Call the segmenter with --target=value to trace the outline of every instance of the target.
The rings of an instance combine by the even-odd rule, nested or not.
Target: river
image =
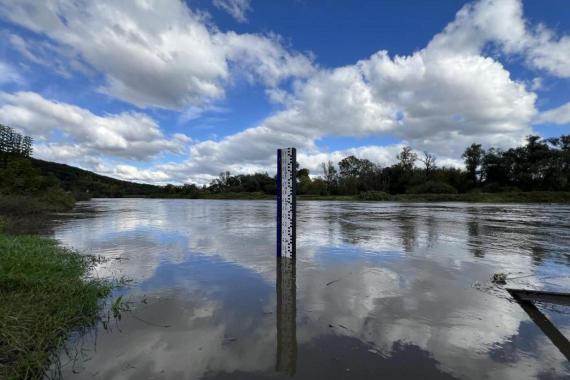
[[[100,199],[79,204],[74,215],[55,224],[50,234],[65,245],[109,259],[96,267],[95,276],[133,280],[112,295],[126,301],[121,317],[69,341],[67,352],[61,353],[61,369],[64,379],[251,379],[272,378],[321,379],[416,379],[561,379],[570,377],[570,367],[566,357],[501,286],[491,283],[490,277],[497,272],[508,273],[507,287],[570,292],[570,205],[376,203],[300,201],[297,207],[297,261],[277,261],[275,251],[275,203],[269,201]],[[570,337],[570,308],[543,303],[538,307],[566,337]]]

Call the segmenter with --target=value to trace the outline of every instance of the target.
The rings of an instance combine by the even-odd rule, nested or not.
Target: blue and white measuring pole
[[[296,148],[285,148],[277,150],[277,257],[287,257],[291,258],[295,257],[296,245]]]

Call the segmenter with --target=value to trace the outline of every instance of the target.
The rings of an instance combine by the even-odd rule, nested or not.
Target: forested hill
[[[146,196],[159,193],[161,187],[147,184],[143,184],[120,180],[91,172],[64,164],[52,162],[31,158],[32,165],[41,172],[42,175],[47,176],[54,175],[59,181],[64,190],[72,192],[77,199],[85,199],[91,197],[111,197],[134,196]]]

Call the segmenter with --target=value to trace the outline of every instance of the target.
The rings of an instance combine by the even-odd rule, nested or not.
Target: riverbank
[[[71,332],[89,328],[99,319],[100,301],[110,293],[112,286],[110,282],[88,277],[91,270],[98,263],[98,259],[92,256],[86,256],[58,245],[54,240],[31,236],[11,236],[3,232],[0,224],[0,304],[0,379],[40,379],[60,349]],[[6,224],[6,217],[0,220],[1,224]]]
[[[51,188],[38,195],[0,194],[0,300],[0,379],[42,378],[46,369],[71,332],[90,327],[99,317],[99,300],[110,292],[112,284],[102,281],[86,277],[97,262],[94,257],[86,256],[61,247],[53,240],[23,234],[33,233],[51,220],[53,213],[70,211],[76,202],[72,195],[57,188]]]
[[[532,192],[513,192],[491,193],[476,192],[449,194],[397,194],[393,195],[381,192],[374,192],[362,193],[358,195],[299,195],[297,200],[338,201],[377,201],[400,202],[461,202],[484,203],[570,203],[570,192],[558,192],[534,191]],[[276,198],[272,195],[258,192],[244,193],[202,193],[198,196],[186,197],[178,195],[158,196],[154,196],[151,198],[180,199],[213,199],[236,200],[271,200]]]
[[[75,204],[75,200],[72,195],[66,193],[56,192],[54,193],[46,193],[41,197],[33,196],[11,195],[0,194],[0,221],[1,225],[0,232],[17,235],[24,234],[36,234],[40,231],[44,230],[46,225],[51,221],[53,213],[65,212],[72,210]]]

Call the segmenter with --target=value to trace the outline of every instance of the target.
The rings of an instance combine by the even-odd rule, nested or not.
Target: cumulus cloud
[[[251,0],[213,0],[214,6],[226,12],[232,16],[236,21],[241,22],[247,22],[247,13],[250,9]]]
[[[113,174],[117,177],[121,179],[131,180],[135,179],[142,182],[158,182],[167,180],[170,178],[169,175],[159,170],[148,170],[140,169],[130,165],[117,165],[114,169]]]
[[[127,6],[121,2],[86,4],[80,10],[78,4],[60,1],[44,4],[33,13],[23,3],[0,3],[0,10],[12,21],[37,32],[46,33],[53,41],[72,48],[90,65],[106,75],[103,91],[142,107],[149,106],[186,110],[188,118],[224,95],[224,86],[240,78],[263,83],[270,100],[282,107],[256,126],[218,140],[207,140],[190,145],[190,159],[180,163],[161,164],[149,169],[165,174],[173,181],[206,182],[223,169],[235,172],[272,171],[276,147],[297,146],[302,164],[317,170],[319,158],[330,157],[334,160],[349,151],[323,152],[318,148],[318,140],[327,136],[388,136],[395,137],[419,150],[426,150],[439,155],[439,163],[458,164],[458,158],[465,147],[474,142],[503,147],[517,145],[532,131],[531,124],[537,120],[535,84],[514,78],[498,59],[505,56],[519,55],[531,67],[562,77],[569,75],[568,36],[558,36],[544,25],[532,26],[524,17],[521,3],[517,0],[482,0],[464,6],[452,21],[423,48],[408,55],[392,55],[386,51],[380,51],[351,65],[330,69],[316,69],[309,57],[286,50],[278,36],[220,32],[207,17],[189,9],[183,2],[146,2]],[[389,164],[399,145],[384,147],[360,147],[351,153]],[[129,113],[105,117],[109,119],[120,118],[123,124],[134,118],[144,126],[150,124],[141,113]],[[565,120],[567,110],[563,107],[539,115],[538,120]],[[144,174],[132,170],[122,173],[123,177],[146,178]],[[293,78],[290,91],[278,86],[286,78]],[[163,138],[154,152],[170,149]],[[150,145],[140,144],[140,150],[148,149],[147,156],[152,154]],[[104,149],[114,151],[109,141]]]
[[[570,124],[570,102],[559,107],[549,110],[543,112],[538,116],[537,120],[537,124],[544,124],[549,123],[561,125]]]
[[[0,1],[0,15],[12,22],[38,33],[45,34],[55,43],[73,50],[77,57],[105,76],[105,83],[100,90],[117,98],[141,107],[159,107],[169,109],[181,110],[190,105],[199,105],[208,100],[219,99],[224,96],[224,86],[231,82],[232,70],[242,69],[247,76],[274,85],[283,79],[292,75],[309,75],[313,70],[311,60],[304,55],[288,52],[276,37],[222,32],[210,23],[207,16],[190,10],[183,1],[161,1],[129,2],[125,1],[103,2],[66,1],[40,2],[26,0],[17,2]],[[24,55],[33,60],[38,57],[30,56],[23,41],[17,41],[17,47]]]
[[[3,123],[16,128],[39,139],[48,139],[58,132],[62,133],[75,144],[48,144],[39,150],[45,153],[59,151],[60,157],[73,155],[77,156],[88,152],[92,154],[103,154],[137,160],[148,160],[166,151],[181,153],[186,145],[191,139],[183,134],[176,134],[169,138],[165,137],[156,122],[145,114],[136,112],[123,112],[118,114],[96,115],[90,111],[74,105],[49,100],[34,92],[19,92],[12,94],[0,92],[0,119]]]
[[[466,5],[458,12],[455,20],[447,26],[443,32],[438,35],[431,41],[430,46],[438,50],[446,50],[453,53],[461,52],[476,53],[482,50],[486,44],[494,43],[506,54],[517,54],[523,57],[525,62],[531,67],[545,71],[552,75],[566,78],[570,77],[570,36],[566,35],[560,36],[543,24],[532,26],[523,16],[523,3],[519,0],[481,0]]]
[[[436,35],[426,48],[407,56],[390,56],[388,52],[381,51],[352,65],[329,70],[321,70],[309,79],[296,81],[293,91],[285,96],[274,96],[273,100],[282,102],[285,109],[270,116],[259,125],[217,141],[210,140],[193,145],[190,151],[191,159],[182,166],[187,173],[213,174],[225,168],[240,171],[272,167],[276,146],[295,146],[300,149],[300,160],[305,157],[309,168],[316,169],[318,165],[311,157],[338,157],[348,151],[320,155],[317,140],[328,135],[348,136],[392,135],[418,149],[437,153],[445,163],[454,164],[466,146],[474,142],[507,147],[520,143],[532,131],[530,125],[536,114],[535,104],[536,96],[523,82],[516,81],[499,61],[482,55],[483,43],[470,47],[459,43],[464,35],[457,31],[471,13],[471,7],[459,12],[456,20],[440,34]],[[377,148],[374,158],[389,163],[380,153],[390,152],[390,158],[395,156],[394,147]],[[354,149],[354,155],[362,154],[365,149]],[[492,6],[484,2],[477,4]]]

